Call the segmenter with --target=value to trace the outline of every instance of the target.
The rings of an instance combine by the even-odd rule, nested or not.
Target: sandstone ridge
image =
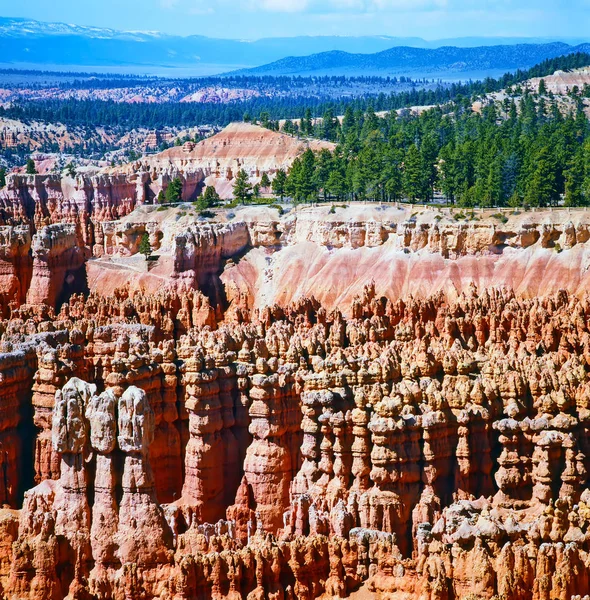
[[[312,295],[328,309],[338,306],[348,314],[352,303],[369,279],[374,281],[378,293],[393,299],[410,295],[423,297],[440,290],[454,298],[472,284],[482,287],[508,287],[527,297],[550,295],[562,289],[581,296],[589,285],[590,214],[583,210],[536,211],[523,214],[476,212],[473,220],[456,220],[457,211],[401,206],[352,206],[331,212],[329,207],[297,208],[280,217],[275,209],[248,207],[236,210],[230,221],[222,211],[210,224],[196,218],[189,211],[170,209],[161,213],[144,207],[118,221],[102,223],[102,245],[93,247],[97,260],[90,260],[86,266],[89,288],[108,295],[123,286],[156,292],[166,286],[187,285],[201,289],[215,305],[220,301],[235,308],[260,308],[273,303],[284,305]],[[148,231],[157,261],[139,275],[132,262],[143,231]]]

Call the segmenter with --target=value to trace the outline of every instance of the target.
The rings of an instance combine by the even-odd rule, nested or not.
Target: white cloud
[[[246,2],[238,0],[237,5],[253,10],[264,10],[272,12],[303,12],[307,11],[318,12],[348,11],[357,12],[420,12],[440,10],[448,7],[450,0],[246,0]]]
[[[393,11],[403,11],[405,12],[434,10],[443,9],[448,6],[448,0],[372,0],[370,3],[377,9]]]
[[[306,11],[309,7],[308,0],[261,0],[258,2],[250,2],[249,4],[251,9],[256,10],[260,10],[260,9],[272,12],[285,12],[289,13]]]
[[[537,9],[541,0],[158,0],[162,7],[180,9],[189,14],[208,14],[212,12],[221,13],[225,10],[234,13],[245,12],[293,13],[336,14],[340,12],[346,14],[354,13],[358,15],[368,13],[380,13],[387,15],[421,13],[425,16],[444,13],[462,18],[468,13],[492,14],[503,13],[510,15],[527,9]],[[557,3],[567,2],[590,3],[590,0],[550,0]]]

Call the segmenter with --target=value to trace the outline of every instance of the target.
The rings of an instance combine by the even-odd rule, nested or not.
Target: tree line
[[[466,99],[428,110],[419,115],[405,111],[379,117],[371,107],[365,112],[347,107],[341,123],[328,111],[323,120],[314,125],[304,119],[300,125],[308,134],[337,142],[335,151],[323,150],[317,153],[308,150],[295,160],[288,173],[279,172],[272,185],[276,196],[289,196],[300,202],[322,199],[428,202],[436,198],[467,207],[538,206],[584,206],[590,204],[590,129],[582,101],[578,100],[569,113],[563,114],[557,101],[525,91],[520,100],[507,99],[502,103],[491,102],[479,111],[473,111],[471,102]]]
[[[227,75],[180,78],[166,78],[150,76],[110,75],[102,75],[94,77],[87,77],[83,79],[67,80],[58,84],[61,89],[102,89],[140,87],[151,86],[155,88],[179,87],[186,91],[208,87],[243,88],[265,91],[270,90],[292,91],[295,87],[306,89],[312,86],[330,88],[362,86],[368,85],[394,87],[400,84],[417,85],[431,83],[432,80],[423,78],[417,79],[406,77],[368,75],[363,76],[327,75],[304,76],[296,75],[257,76],[253,75]],[[12,71],[17,74],[39,75],[44,74],[38,71],[26,72]],[[45,73],[64,77],[68,74],[58,73]],[[7,71],[0,69],[0,75]]]
[[[389,111],[411,106],[423,106],[447,103],[465,97],[470,98],[518,85],[533,76],[540,77],[546,76],[558,69],[567,70],[590,64],[590,54],[576,53],[545,61],[529,70],[506,74],[498,79],[488,78],[480,81],[439,85],[434,89],[415,88],[401,92],[375,95],[345,96],[333,99],[317,96],[303,95],[299,92],[286,95],[264,96],[224,103],[181,103],[171,102],[158,104],[138,103],[134,104],[100,100],[62,100],[52,99],[14,102],[10,107],[0,107],[0,116],[26,121],[37,120],[68,125],[93,126],[98,123],[104,126],[123,128],[159,128],[169,126],[227,125],[231,122],[242,120],[244,114],[257,119],[263,114],[267,114],[270,120],[303,118],[308,110],[313,118],[320,117],[329,110],[334,114],[343,114],[349,106],[353,111],[366,111],[370,106],[376,111]],[[590,95],[590,88],[579,92]]]

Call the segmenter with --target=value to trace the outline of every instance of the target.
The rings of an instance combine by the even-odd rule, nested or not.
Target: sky
[[[248,39],[301,35],[383,35],[435,39],[472,36],[514,36],[571,38],[590,36],[590,0],[209,0],[26,0],[19,2],[0,0],[0,16],[19,17],[128,30],[149,30],[181,35],[202,35],[213,37]]]

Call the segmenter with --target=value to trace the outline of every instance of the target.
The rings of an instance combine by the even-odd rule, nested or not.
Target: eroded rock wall
[[[9,317],[11,304],[15,307],[25,302],[32,275],[32,257],[30,253],[32,240],[28,226],[1,226],[0,231],[0,307],[3,319]]]
[[[39,370],[36,379],[53,382],[33,392],[37,420],[46,423],[37,436],[49,444],[38,486],[26,493],[17,533],[11,512],[1,523],[11,567],[2,581],[9,598],[106,597],[257,597],[277,591],[294,598],[343,597],[360,587],[378,597],[430,598],[567,598],[590,593],[588,546],[588,428],[590,376],[590,300],[561,293],[542,299],[523,299],[508,291],[470,291],[451,301],[442,294],[426,299],[386,300],[371,285],[353,302],[349,319],[311,299],[251,313],[246,322],[175,330],[128,322],[151,312],[142,296],[126,297],[127,310],[117,314],[115,302],[93,315],[103,298],[73,298],[56,319],[23,310],[4,332],[5,344],[36,336],[39,348],[28,361]],[[5,501],[20,509],[13,496]],[[6,419],[8,429],[20,426]]]

